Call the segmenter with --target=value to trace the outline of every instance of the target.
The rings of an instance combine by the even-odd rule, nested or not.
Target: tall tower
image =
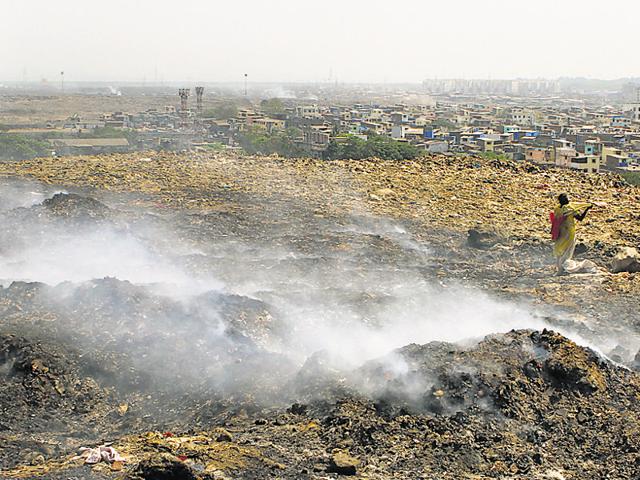
[[[180,88],[178,94],[179,95],[181,100],[180,107],[181,113],[186,114],[188,106],[187,101],[190,94],[190,89],[186,88]]]
[[[196,96],[196,102],[197,112],[199,116],[202,116],[203,104],[202,105],[203,97],[204,87],[200,86],[196,86],[195,88]]]

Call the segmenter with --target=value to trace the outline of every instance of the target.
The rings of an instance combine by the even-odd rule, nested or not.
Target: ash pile
[[[206,261],[190,250],[168,254],[156,240],[162,221],[143,212],[122,212],[83,196],[60,194],[36,206],[3,212],[3,219],[14,227],[2,232],[2,274],[13,278],[0,289],[0,403],[3,415],[0,424],[2,474],[8,478],[269,478],[333,478],[356,475],[365,478],[636,478],[640,467],[640,378],[630,355],[623,366],[548,329],[517,329],[481,337],[465,344],[443,341],[407,344],[359,364],[339,361],[330,350],[309,351],[294,348],[301,340],[274,292],[253,296],[190,284],[189,292],[170,282],[176,272],[169,266],[189,260]],[[90,278],[93,271],[75,268],[71,281],[57,262],[47,263],[53,254],[72,254],[51,241],[54,234],[77,252],[85,244],[75,244],[78,232],[96,242],[105,252],[97,267],[104,268],[113,263],[112,244],[129,235],[140,241],[154,238],[151,248],[139,251],[137,242],[119,245],[133,251],[127,275],[145,282],[118,279],[118,268],[111,277]],[[118,469],[100,464],[92,468],[73,457],[79,448],[108,442],[128,458]],[[368,295],[367,315],[392,300]],[[159,281],[149,281],[147,266],[163,262],[169,267],[153,270]],[[340,293],[353,301],[346,283]],[[45,278],[39,283],[19,276]],[[296,302],[307,298],[294,291]]]

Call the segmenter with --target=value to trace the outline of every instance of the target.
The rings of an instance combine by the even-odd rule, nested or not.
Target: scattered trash
[[[86,464],[95,464],[101,462],[101,461],[109,463],[118,462],[125,462],[125,459],[121,457],[119,453],[112,447],[103,445],[95,448],[90,448],[84,447],[80,448],[80,456],[84,458]]]
[[[611,262],[611,271],[615,273],[624,272],[636,273],[640,271],[640,254],[637,249],[630,247],[620,247]]]
[[[586,478],[605,476],[634,479],[639,441],[629,427],[637,424],[638,375],[555,333],[517,330],[488,336],[471,348],[441,342],[408,345],[399,351],[410,365],[410,376],[380,374],[386,394],[379,402],[344,393],[343,375],[331,376],[312,370],[309,396],[299,395],[306,408],[262,409],[251,396],[211,401],[212,396],[182,398],[179,407],[164,410],[173,419],[154,423],[142,414],[142,401],[155,402],[157,398],[142,392],[144,378],[131,375],[133,389],[106,388],[86,373],[90,350],[77,355],[53,346],[7,335],[0,338],[0,367],[11,373],[0,390],[9,399],[14,391],[27,392],[18,402],[5,402],[17,412],[30,412],[22,424],[3,418],[3,445],[18,445],[9,436],[33,425],[34,412],[91,423],[97,438],[118,438],[115,444],[84,450],[82,458],[70,459],[78,444],[62,444],[52,453],[35,452],[43,446],[24,442],[29,453],[0,475],[9,478],[57,477],[66,469],[72,479],[86,462],[101,474],[125,469],[120,452],[127,458],[127,471],[145,479],[166,474],[189,479],[203,472],[215,478],[271,478],[275,469],[287,469],[283,477],[305,478],[317,471],[385,478],[439,477],[443,475],[534,478],[555,469]],[[547,215],[555,191],[570,185],[583,198],[604,198],[609,206],[606,214],[595,209],[579,235],[588,247],[589,262],[608,265],[618,245],[638,244],[637,190],[617,183],[615,175],[585,176],[562,171],[534,171],[515,163],[437,157],[425,162],[326,162],[249,157],[241,159],[193,155],[159,154],[157,161],[134,164],[135,155],[34,160],[0,168],[28,173],[45,181],[143,193],[161,199],[159,205],[211,212],[227,211],[211,193],[213,185],[225,185],[225,194],[248,193],[260,198],[284,197],[309,203],[324,217],[364,207],[376,214],[425,224],[439,232],[458,232],[456,249],[465,241],[465,233],[489,220],[504,236],[510,247],[464,248],[465,258],[452,255],[442,285],[454,289],[450,270],[457,267],[460,277],[483,266],[499,282],[518,276],[518,282],[506,283],[506,295],[525,287],[548,303],[583,300],[597,306],[609,292],[637,292],[639,276],[625,271],[617,275],[556,277],[546,272],[544,260],[551,256]],[[158,313],[171,307],[139,287],[110,279],[92,281],[85,298],[120,298],[122,305],[154,305],[154,315],[117,318],[122,322],[109,335],[132,327],[157,331]],[[50,287],[18,282],[2,291],[2,311],[7,321],[32,322],[41,329],[57,318],[35,301]],[[55,214],[69,219],[76,213],[100,220],[114,214],[95,203],[61,196],[54,203]],[[74,304],[79,319],[77,329],[90,328],[85,320],[105,313],[104,305],[78,299]],[[417,388],[415,398],[397,398],[396,383],[426,379],[425,388]],[[528,247],[541,261],[534,275],[514,259]],[[129,370],[110,360],[94,364],[110,370],[93,375],[103,381],[115,372],[122,378]],[[110,421],[129,432],[155,430],[134,436],[100,434]],[[252,327],[259,325],[257,314],[231,317]],[[376,378],[378,371],[369,366],[359,378]],[[107,412],[103,419],[94,419],[94,412]],[[223,425],[229,430],[212,429],[211,425]],[[534,188],[543,179],[548,188]],[[138,369],[145,359],[134,358]]]
[[[598,269],[597,265],[593,261],[587,260],[578,261],[570,259],[566,261],[563,266],[564,271],[569,274],[586,273],[597,273]]]

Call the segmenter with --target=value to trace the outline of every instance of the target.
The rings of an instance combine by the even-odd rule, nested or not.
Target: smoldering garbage
[[[496,260],[512,254],[507,248],[467,249],[463,234],[458,246],[441,254],[434,243],[428,256],[402,228],[355,215],[336,222],[294,205],[268,204],[264,210],[232,192],[227,200],[240,211],[219,213],[173,210],[159,216],[139,207],[140,197],[119,197],[128,210],[79,195],[1,213],[15,228],[3,233],[0,344],[0,444],[4,478],[335,478],[349,474],[364,478],[635,478],[640,466],[638,402],[640,378],[633,368],[633,350],[618,349],[616,361],[553,330],[574,326],[597,340],[600,325],[525,314],[493,300],[479,300],[466,291],[455,292],[453,277],[477,267],[498,276]],[[77,253],[85,247],[76,233],[90,234],[107,256],[107,245],[98,243],[95,231],[112,242],[113,231],[130,239],[116,252],[128,261],[127,250],[142,260],[129,269],[117,269],[116,276],[100,276],[110,265],[90,262],[78,270],[73,253],[56,246],[56,234]],[[438,332],[428,318],[443,324],[435,298],[444,301],[443,309],[459,313],[447,328],[470,332],[469,326],[503,315],[503,319],[473,332],[473,341],[429,341]],[[124,464],[98,463],[91,468],[76,457],[79,447],[107,444],[128,460]],[[29,259],[40,258],[21,254],[39,248],[63,254],[64,270],[48,262],[46,275]],[[341,322],[349,326],[321,343],[326,332],[309,326],[333,328]],[[336,350],[356,347],[367,353],[336,360]],[[385,342],[396,342],[391,350],[372,348],[380,337],[370,332],[382,332]],[[404,337],[401,317],[411,312],[413,332]],[[440,279],[433,292],[420,282],[421,278]],[[464,299],[471,307],[456,310],[455,299]],[[412,283],[411,295],[403,295],[402,281]],[[419,330],[421,320],[434,331]]]
[[[638,374],[613,364],[551,331],[515,331],[487,337],[471,350],[447,343],[408,346],[397,352],[412,365],[406,374],[430,380],[418,398],[396,398],[394,384],[403,380],[385,373],[384,362],[371,361],[357,374],[387,384],[377,398],[342,392],[339,385],[308,393],[309,402],[304,408],[262,407],[248,398],[233,404],[191,392],[178,404],[167,396],[154,399],[168,412],[176,416],[171,425],[176,433],[167,434],[167,417],[145,418],[144,398],[138,394],[159,395],[151,388],[135,393],[116,388],[113,397],[100,392],[113,387],[104,386],[94,393],[99,398],[78,395],[72,388],[59,394],[51,386],[48,394],[58,396],[62,403],[76,403],[70,410],[46,405],[21,405],[27,415],[11,415],[12,420],[4,425],[3,440],[10,450],[49,450],[41,463],[13,465],[2,473],[9,478],[29,478],[39,474],[54,479],[89,473],[68,451],[76,443],[104,434],[114,438],[113,447],[130,461],[123,467],[134,478],[155,478],[159,468],[191,472],[192,478],[240,478],[321,476],[327,473],[364,474],[373,478],[406,477],[417,471],[438,475],[463,475],[470,472],[492,478],[514,475],[529,479],[552,470],[564,475],[591,475],[595,472],[614,472],[617,478],[633,478],[637,469],[639,436],[632,427],[637,421]],[[12,381],[3,383],[3,397],[11,396],[14,403],[25,401],[47,384],[24,381],[43,374],[33,369],[26,372],[10,371]],[[96,464],[92,472],[107,475],[113,470],[106,464]],[[95,418],[96,401],[111,414]],[[126,400],[131,407],[123,414],[117,408]],[[150,430],[149,434],[129,435],[132,430]],[[222,436],[213,425],[224,425],[227,432]],[[49,369],[53,384],[59,373]],[[35,439],[19,432],[38,432]],[[10,357],[3,352],[3,370]],[[31,415],[35,412],[44,419],[35,421]],[[55,412],[56,418],[47,418],[46,412]]]

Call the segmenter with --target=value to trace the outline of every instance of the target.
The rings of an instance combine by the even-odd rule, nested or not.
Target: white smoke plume
[[[0,251],[0,283],[6,287],[13,281],[43,282],[51,286],[62,285],[48,292],[67,307],[73,297],[73,308],[78,309],[77,298],[92,298],[93,280],[110,277],[136,285],[134,312],[142,323],[119,334],[117,325],[112,325],[114,338],[135,353],[152,365],[162,365],[158,370],[167,380],[179,374],[174,365],[193,372],[202,381],[228,388],[231,383],[253,383],[262,370],[280,368],[289,377],[317,353],[322,351],[332,368],[346,372],[379,357],[400,378],[408,368],[393,350],[411,343],[423,344],[434,341],[461,342],[516,328],[541,328],[548,326],[530,306],[500,301],[480,291],[457,284],[444,284],[424,274],[431,261],[429,247],[412,237],[406,226],[370,217],[358,217],[338,225],[327,221],[314,227],[321,229],[310,233],[300,228],[268,234],[260,239],[219,235],[195,242],[171,222],[138,212],[127,220],[71,224],[65,219],[47,224],[41,217],[16,216],[14,207],[34,205],[41,197],[30,190],[12,191],[12,200],[3,199],[4,222],[21,221],[3,235],[4,246]],[[225,316],[224,306],[241,298],[269,311],[239,324]],[[236,335],[239,329],[272,360],[244,364],[233,355],[250,347]],[[109,311],[119,308],[131,317],[130,306],[113,305],[102,306]],[[408,394],[426,387],[408,381],[406,387]],[[354,385],[371,394],[372,385]],[[149,353],[148,342],[161,346]],[[93,321],[89,314],[82,321],[89,324]],[[165,359],[170,357],[173,367],[167,365]],[[145,317],[155,315],[153,323]]]

